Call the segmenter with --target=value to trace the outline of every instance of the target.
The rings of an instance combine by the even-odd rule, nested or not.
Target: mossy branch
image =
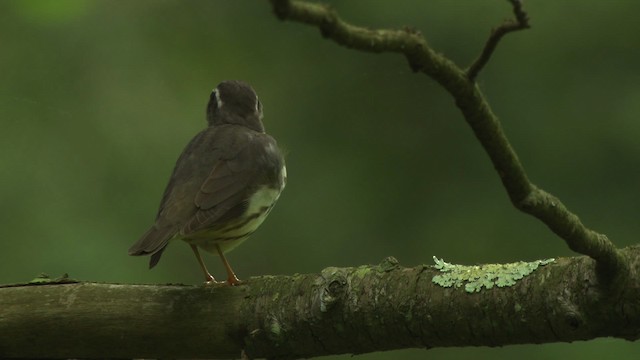
[[[593,295],[600,279],[595,274],[594,261],[587,257],[564,258],[540,267],[512,285],[480,289],[470,295],[463,287],[442,287],[434,284],[434,275],[445,275],[433,266],[401,267],[394,258],[385,259],[380,265],[349,268],[328,268],[317,274],[252,277],[243,286],[130,285],[77,282],[70,280],[48,282],[39,280],[37,284],[0,286],[0,358],[190,358],[239,358],[242,353],[249,358],[293,359],[335,354],[368,352],[406,348],[423,348],[463,346],[496,346],[527,343],[568,342],[606,336],[635,340],[640,339],[640,247],[624,249],[622,255],[630,259],[632,275],[624,294],[614,299]]]
[[[448,91],[491,160],[514,206],[524,212],[534,216],[540,220],[565,241],[572,250],[589,256],[597,261],[600,275],[612,281],[606,282],[621,291],[628,272],[628,265],[621,253],[606,236],[587,228],[576,215],[567,209],[559,199],[531,183],[515,151],[509,142],[496,115],[492,111],[482,92],[474,81],[476,75],[488,60],[502,36],[511,31],[528,27],[528,19],[519,1],[511,0],[516,18],[516,22],[508,22],[494,31],[478,60],[472,65],[469,71],[465,71],[444,56],[431,49],[423,36],[415,30],[368,29],[350,24],[341,19],[335,10],[325,5],[291,0],[270,0],[275,13],[279,19],[295,21],[318,27],[322,35],[345,47],[368,52],[396,52],[404,55],[414,71],[424,73],[436,81]]]

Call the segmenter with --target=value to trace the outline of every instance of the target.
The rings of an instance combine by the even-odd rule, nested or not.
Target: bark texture
[[[250,279],[244,286],[131,285],[78,282],[67,283],[7,285],[0,288],[0,358],[239,358],[242,352],[252,358],[286,359],[348,353],[359,353],[406,348],[424,348],[458,346],[497,346],[526,343],[569,342],[607,336],[636,340],[640,335],[640,246],[622,250],[631,265],[631,274],[623,292],[608,293],[598,283],[594,260],[587,257],[563,258],[540,268],[510,287],[485,289],[478,293],[467,293],[463,288],[443,288],[433,283],[432,278],[440,272],[432,266],[401,267],[394,258],[387,258],[380,265],[349,268],[326,268],[321,273],[289,276],[265,276]]]

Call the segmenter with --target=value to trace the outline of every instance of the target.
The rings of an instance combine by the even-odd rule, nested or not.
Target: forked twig
[[[513,11],[515,16],[515,20],[511,19],[504,22],[503,24],[496,28],[492,29],[490,36],[485,45],[482,52],[466,71],[468,79],[473,82],[479,73],[488,62],[502,37],[508,33],[525,29],[530,28],[529,19],[527,13],[524,11],[521,0],[509,0],[513,7]]]

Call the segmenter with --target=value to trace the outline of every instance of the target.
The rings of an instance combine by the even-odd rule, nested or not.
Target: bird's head
[[[223,81],[212,91],[207,108],[207,120],[210,126],[229,124],[234,124],[244,126],[259,132],[264,132],[264,128],[261,120],[263,116],[262,109],[262,105],[257,95],[251,86],[241,81]]]

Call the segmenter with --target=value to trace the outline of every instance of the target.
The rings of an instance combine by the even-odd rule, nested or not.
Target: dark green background
[[[253,85],[264,103],[266,127],[287,152],[289,184],[271,215],[254,237],[228,256],[241,278],[260,275],[319,272],[323,267],[371,264],[393,254],[406,267],[429,262],[434,254],[451,262],[470,264],[524,260],[576,255],[536,220],[513,209],[489,161],[449,97],[430,78],[410,71],[404,58],[395,54],[375,55],[349,50],[322,39],[316,28],[276,20],[267,1],[4,1],[0,2],[0,217],[3,245],[0,255],[0,283],[27,281],[42,272],[57,276],[65,272],[81,280],[134,283],[201,282],[201,273],[187,245],[172,244],[155,270],[147,270],[147,258],[127,257],[127,248],[150,226],[174,161],[190,138],[205,125],[204,110],[211,89],[223,79],[244,79]],[[591,227],[607,234],[619,246],[634,244],[640,228],[638,217],[640,78],[640,3],[633,1],[545,1],[527,1],[533,29],[506,37],[479,81],[533,181],[558,196]],[[479,51],[490,29],[511,15],[507,1],[360,1],[334,4],[345,19],[374,28],[412,26],[423,32],[433,48],[466,66]],[[584,343],[486,348],[412,350],[364,355],[358,359],[456,359],[461,358],[490,359],[639,358],[639,345],[618,340],[604,339]],[[224,279],[224,270],[215,256],[205,257],[212,273]]]

